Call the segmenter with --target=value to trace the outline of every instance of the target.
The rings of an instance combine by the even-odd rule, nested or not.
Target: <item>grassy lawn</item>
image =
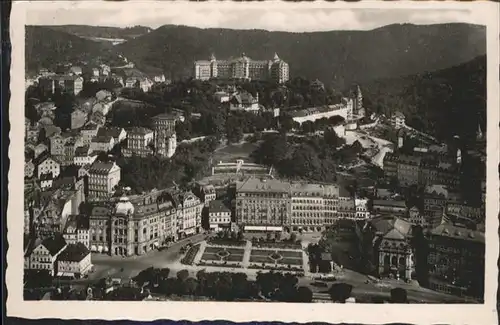
[[[251,255],[260,256],[268,256],[276,252],[280,255],[286,258],[288,257],[291,258],[296,258],[301,259],[302,257],[302,252],[286,251],[278,250],[274,250],[268,249],[270,250],[256,249],[252,249]]]
[[[222,251],[226,251],[231,254],[238,255],[243,255],[244,253],[244,249],[236,248],[225,248],[213,247],[207,246],[205,249],[204,253],[216,254],[217,253]]]
[[[233,162],[238,159],[242,159],[246,162],[252,162],[254,161],[250,158],[250,154],[256,149],[257,145],[250,143],[244,143],[242,144],[232,144],[219,150],[214,153],[213,159],[214,163],[221,161],[226,162]]]
[[[281,264],[290,265],[301,266],[303,265],[302,260],[303,259],[289,258],[283,258],[277,263]]]

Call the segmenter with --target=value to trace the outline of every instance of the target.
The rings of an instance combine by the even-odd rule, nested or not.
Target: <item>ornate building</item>
[[[177,143],[176,135],[175,130],[175,125],[176,119],[174,116],[167,114],[161,114],[153,117],[154,144],[156,154],[162,156],[170,158],[175,154]]]
[[[276,53],[273,59],[268,61],[264,60],[259,61],[250,59],[244,54],[237,59],[225,60],[217,60],[213,54],[209,60],[200,60],[194,62],[194,79],[207,80],[211,78],[234,79],[261,80],[271,79],[279,83],[283,83],[289,80],[289,64],[280,59]]]

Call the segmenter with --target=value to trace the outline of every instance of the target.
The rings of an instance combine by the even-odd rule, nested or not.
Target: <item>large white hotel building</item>
[[[200,60],[194,62],[194,79],[207,80],[212,78],[233,79],[260,80],[274,80],[279,83],[283,83],[289,80],[289,65],[275,54],[273,60],[263,60],[259,61],[253,60],[243,54],[241,57],[229,60],[217,60],[213,54],[209,60]]]

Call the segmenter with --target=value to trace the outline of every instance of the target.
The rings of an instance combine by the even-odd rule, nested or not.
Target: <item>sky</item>
[[[103,6],[97,9],[97,1],[87,1],[56,9],[52,6],[45,5],[34,8],[30,7],[27,13],[26,25],[63,25],[67,24],[126,27],[140,25],[155,28],[166,24],[183,25],[204,28],[261,29],[272,31],[304,32],[334,30],[368,30],[395,23],[432,24],[454,22],[463,22],[477,24],[482,24],[481,14],[476,11],[471,11],[464,9],[353,9],[346,8],[336,9],[327,8],[291,7],[286,5],[264,9],[262,5],[248,6],[230,5],[204,6],[197,3],[174,3],[142,2],[139,8],[137,3],[125,5],[125,2]],[[95,5],[90,8],[89,3]]]

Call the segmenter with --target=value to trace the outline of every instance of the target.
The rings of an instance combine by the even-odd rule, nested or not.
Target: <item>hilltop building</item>
[[[217,60],[213,54],[209,60],[194,61],[194,79],[207,80],[212,78],[233,79],[260,80],[273,80],[279,83],[283,83],[289,80],[289,64],[282,60],[275,53],[273,60],[265,60],[257,61],[251,59],[244,54],[239,58],[227,60]]]
[[[168,114],[161,114],[154,117],[153,118],[154,144],[156,154],[162,156],[170,158],[174,155],[176,150],[177,144],[175,129],[176,117]]]

